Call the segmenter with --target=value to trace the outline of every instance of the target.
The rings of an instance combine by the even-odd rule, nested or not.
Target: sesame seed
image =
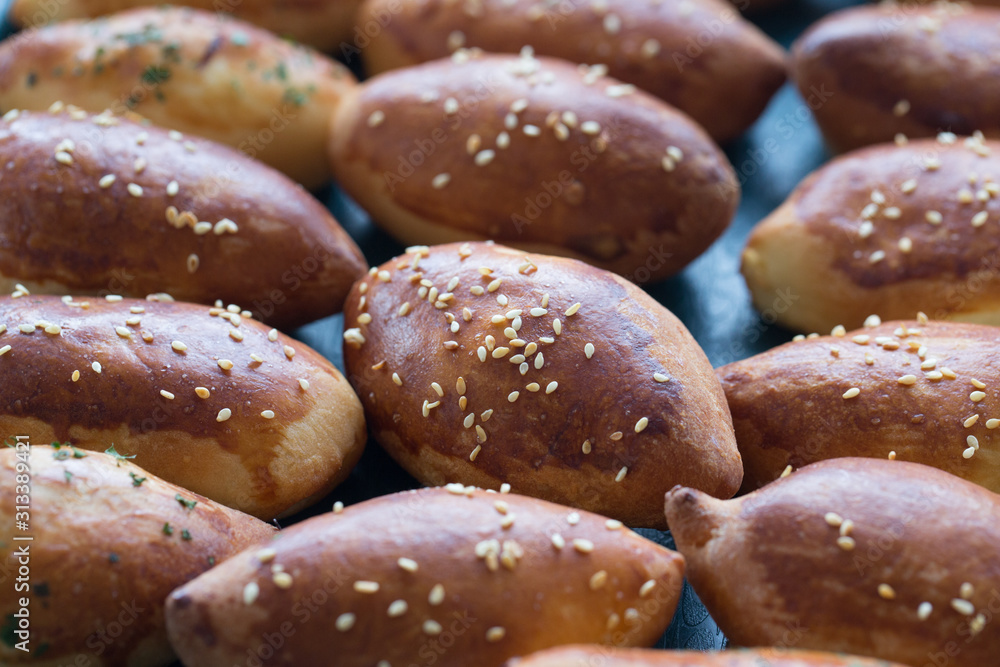
[[[439,635],[443,630],[442,626],[436,621],[430,619],[423,622],[422,629],[425,634],[433,636]]]
[[[136,198],[141,198],[143,195],[143,188],[137,184],[133,183],[129,183],[127,186],[127,190],[130,195]]]
[[[546,386],[545,391],[546,394],[550,394],[554,392],[558,387],[558,381],[552,381]]]
[[[571,525],[576,525],[580,522],[581,518],[578,512],[574,511],[567,515],[567,522]]]
[[[860,389],[856,387],[852,387],[846,391],[843,395],[843,399],[850,399],[856,397],[860,394]]]
[[[476,425],[475,428],[477,436],[477,441],[481,443],[487,441],[487,435],[481,425]]]
[[[491,163],[495,157],[495,151],[489,149],[485,149],[476,154],[474,161],[477,166],[485,166]]]
[[[969,428],[979,421],[980,414],[974,414],[963,421],[963,425],[965,428]]]
[[[74,164],[74,160],[71,154],[65,151],[56,151],[55,154],[55,160],[60,163],[65,165],[70,166]]]
[[[216,418],[217,422],[222,422],[226,421],[231,417],[232,413],[231,409],[227,408],[222,408],[224,409],[220,410]]]
[[[412,573],[418,571],[418,566],[417,562],[411,559],[407,558],[399,558],[397,561],[398,566],[405,571]]]
[[[282,571],[278,571],[273,574],[272,579],[273,583],[278,587],[282,589],[287,589],[291,587],[293,582],[292,576],[286,572]]]
[[[243,601],[246,606],[252,605],[257,599],[259,595],[259,585],[255,582],[248,582],[243,589]]]
[[[969,582],[964,582],[960,588],[960,597],[963,599],[968,600],[972,597],[974,593],[974,589],[973,585]]]
[[[233,362],[227,359],[221,359],[217,362],[219,367],[223,370],[227,371],[233,369]]]
[[[269,562],[273,561],[277,554],[276,550],[272,548],[266,548],[258,551],[255,555],[259,562],[265,564]]]
[[[1000,419],[992,418],[986,421],[986,427],[989,429],[995,429],[1000,427]]]
[[[51,335],[61,335],[61,327],[57,325],[53,324],[49,324],[44,327],[44,332]]]
[[[560,320],[557,318],[553,320],[553,329],[556,335],[561,335],[562,331],[562,325]]]
[[[942,223],[943,217],[941,213],[935,210],[930,210],[925,213],[925,220],[929,223],[934,225],[938,225]]]
[[[74,370],[71,376],[71,377],[72,382],[76,382],[80,379],[80,374],[79,370]]]
[[[565,545],[565,541],[563,537],[557,533],[552,535],[551,540],[552,544],[556,549],[561,550]]]
[[[582,445],[582,451],[585,455],[591,453],[592,449],[592,445],[589,439],[584,441]]]
[[[651,578],[643,583],[639,590],[639,594],[640,598],[644,598],[648,596],[656,586],[657,582]]]
[[[972,217],[971,223],[973,227],[981,227],[987,222],[988,218],[988,212],[984,210],[979,212]]]
[[[628,470],[628,466],[623,466],[618,472],[615,478],[615,482],[618,483],[622,481],[626,477]]]
[[[100,363],[96,361],[91,364],[91,366],[92,370],[97,373],[100,374],[102,371],[102,367]],[[10,347],[8,346],[4,346],[8,348]]]
[[[964,450],[962,455],[964,459],[971,459],[975,454],[977,450],[975,447],[970,446]]]
[[[519,396],[519,392],[517,391],[513,391],[508,395],[507,399],[510,403],[514,403],[517,399]]]
[[[404,615],[408,610],[408,605],[406,601],[401,599],[399,599],[392,602],[389,606],[387,612],[388,616],[394,618]]]
[[[445,600],[445,590],[442,584],[438,583],[431,590],[428,597],[429,604],[433,606],[438,606]]]
[[[884,599],[889,600],[895,599],[896,594],[893,588],[887,584],[883,583],[878,585],[878,593],[880,597]]]
[[[359,580],[354,582],[353,588],[356,592],[364,594],[373,594],[378,592],[380,588],[379,582]]]
[[[824,515],[824,519],[829,526],[834,527],[840,527],[843,523],[843,519],[838,513],[830,512]]]
[[[577,302],[565,311],[565,316],[570,317],[574,315],[579,311],[581,307],[581,303]]]
[[[931,614],[933,610],[933,607],[931,603],[926,601],[921,603],[918,607],[917,614],[919,620],[926,620]]]
[[[486,640],[491,643],[501,641],[505,636],[506,632],[505,628],[499,626],[495,626],[488,629],[486,633]]]
[[[917,181],[914,179],[909,179],[901,184],[900,189],[903,193],[907,194],[911,193],[916,190],[917,185]]]
[[[383,111],[379,110],[375,110],[368,116],[367,123],[368,127],[373,128],[378,126],[383,123],[385,119],[385,115]]]
[[[572,545],[575,550],[580,553],[587,554],[591,553],[594,549],[594,544],[590,540],[582,539],[577,538],[573,540]]]
[[[283,352],[288,359],[292,359],[296,354],[295,349],[290,346],[286,344],[283,348]]]
[[[951,600],[950,604],[953,609],[960,614],[967,616],[972,616],[975,612],[975,608],[973,604],[967,600],[956,598]]]
[[[166,390],[160,390],[160,392],[159,392],[161,396],[168,400],[172,400],[176,397],[175,396],[174,394]]]
[[[608,578],[608,574],[605,570],[601,570],[592,575],[589,581],[589,588],[594,591],[601,589],[607,582]]]
[[[877,263],[885,259],[886,253],[882,250],[878,250],[870,254],[869,259],[869,263],[873,264]]]
[[[654,373],[653,378],[657,383],[664,383],[669,381],[669,377],[662,373]]]
[[[985,399],[986,395],[983,391],[975,391],[970,394],[969,398],[974,402],[980,402]]]
[[[336,629],[341,632],[347,632],[354,626],[356,619],[355,613],[343,613],[336,619],[335,624]]]
[[[276,416],[275,415],[274,411],[268,409],[261,412],[260,414],[264,419],[268,419],[268,420],[272,419]]]
[[[510,349],[507,347],[498,347],[493,350],[492,354],[492,358],[497,359],[505,357],[509,353]]]
[[[172,349],[177,352],[181,353],[186,352],[187,348],[186,344],[180,341],[175,340],[171,344]]]
[[[435,176],[432,180],[432,187],[435,189],[442,189],[450,182],[451,178],[450,174],[446,173],[440,173]]]
[[[622,439],[623,438],[623,434],[621,431],[617,431],[612,433],[609,437],[612,441],[618,441]]]
[[[613,519],[607,519],[605,522],[606,529],[613,531],[622,529],[624,524],[621,521]]]
[[[911,374],[907,374],[898,378],[897,383],[901,385],[912,385],[916,383],[917,379],[915,375]],[[846,399],[846,393],[845,396]]]
[[[849,551],[854,550],[856,543],[854,539],[850,537],[846,536],[842,536],[837,539],[836,543],[842,550]]]
[[[971,384],[977,389],[986,389],[986,385],[982,382],[975,378],[971,379]]]

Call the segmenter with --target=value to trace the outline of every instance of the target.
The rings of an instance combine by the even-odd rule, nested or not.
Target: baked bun
[[[230,17],[193,9],[161,6],[133,9],[91,21],[68,21],[25,31],[0,43],[0,110],[22,109],[43,110],[59,100],[97,113],[109,109],[117,116],[131,110],[162,126],[226,144],[281,171],[309,188],[324,184],[330,176],[325,151],[330,114],[342,95],[356,83],[346,67],[311,49],[287,42],[270,32]]]
[[[507,662],[506,667],[593,667],[597,665],[604,667],[903,667],[890,663],[851,656],[781,649],[769,649],[747,650],[733,649],[717,652],[664,650],[623,649],[583,645],[550,649]]]
[[[8,589],[0,599],[0,615],[4,619],[3,640],[0,644],[0,664],[40,667],[83,665],[160,667],[176,660],[167,640],[163,604],[169,592],[245,548],[263,543],[276,533],[272,526],[164,481],[116,454],[86,452],[67,445],[51,447],[23,435],[11,436],[0,454],[0,557]]]
[[[624,646],[650,646],[666,628],[678,602],[683,576],[683,558],[602,517],[517,495],[489,493],[458,485],[383,496],[333,514],[316,517],[283,531],[266,551],[251,549],[172,593],[165,606],[170,639],[185,665],[199,667],[236,664],[251,657],[266,665],[369,667],[379,664],[408,665],[431,659],[440,667],[500,667],[507,658],[564,643],[582,642]]]
[[[945,664],[954,667],[981,667],[992,663],[1000,652],[1000,626],[989,621],[998,601],[997,582],[1000,577],[1000,496],[935,468],[907,462],[843,457],[810,465],[749,495],[723,502],[692,489],[676,488],[666,498],[666,514],[678,547],[687,560],[689,580],[726,637],[737,646],[774,646],[787,641],[791,630],[798,648],[866,655],[913,666]]]
[[[784,326],[804,332],[828,332],[835,326],[860,327],[868,315],[876,312],[885,320],[910,318],[920,310],[934,319],[952,319],[1000,325],[1000,275],[997,258],[1000,251],[1000,186],[993,175],[1000,177],[1000,142],[943,134],[936,140],[910,141],[906,146],[884,145],[855,151],[832,162],[810,175],[778,209],[751,231],[743,256],[742,270],[756,306]]]
[[[289,513],[315,502],[345,478],[360,456],[366,437],[362,408],[347,382],[328,361],[304,345],[230,309],[112,297],[76,301],[48,296],[23,295],[18,298],[0,297],[0,323],[6,323],[0,338],[0,432],[28,435],[35,442],[68,442],[80,448],[104,451],[110,443],[149,472],[224,504],[265,519]]]
[[[376,76],[347,96],[334,117],[330,153],[335,174],[342,187],[372,215],[374,221],[406,245],[490,239],[531,251],[572,257],[644,282],[673,275],[708,248],[732,220],[741,191],[727,159],[700,127],[665,103],[630,86],[562,61],[534,58],[526,52],[522,57],[464,55]]]
[[[663,527],[662,494],[680,482],[728,498],[740,487],[742,469],[723,392],[702,350],[677,318],[637,287],[614,275],[573,260],[530,254],[496,245],[475,243],[416,248],[378,268],[353,288],[345,310],[345,367],[365,408],[374,438],[406,469],[424,484],[462,483],[497,489],[506,481],[516,492],[601,513],[634,526]]]
[[[56,114],[11,111],[0,124],[0,164],[7,165],[0,186],[0,291],[11,293],[19,282],[32,293],[71,294],[117,293],[137,297],[164,291],[181,300],[211,304],[217,299],[246,304],[256,317],[282,327],[297,326],[339,311],[352,283],[363,275],[367,265],[356,245],[320,203],[283,175],[231,149],[200,139],[179,140],[162,128],[69,108]]]

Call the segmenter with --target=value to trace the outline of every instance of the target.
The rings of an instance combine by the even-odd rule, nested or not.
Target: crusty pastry
[[[997,583],[1000,578],[1000,496],[940,470],[914,463],[874,459],[844,458],[815,463],[744,497],[722,502],[695,490],[678,487],[666,496],[666,514],[677,545],[687,562],[689,580],[720,628],[735,645],[766,646],[793,641],[798,648],[866,655],[914,666],[984,667],[995,664],[1000,651],[1000,626],[995,622],[1000,600]]]
[[[174,647],[187,667],[210,667],[240,663],[250,657],[265,665],[363,667],[433,663],[441,667],[500,667],[506,658],[565,643],[585,642],[624,646],[651,646],[665,629],[677,606],[683,577],[683,558],[603,517],[517,495],[491,493],[455,485],[379,497],[335,514],[324,514],[284,530],[268,548],[250,550],[173,592],[166,604],[168,633]]]
[[[496,489],[508,481],[516,492],[605,514],[633,526],[663,527],[662,495],[678,482],[720,497],[730,497],[740,485],[742,471],[724,395],[704,353],[681,322],[639,288],[616,276],[573,260],[526,253],[497,245],[474,243],[418,248],[375,269],[353,288],[345,309],[345,363],[347,375],[364,404],[374,437],[397,461],[426,485],[458,482]]]

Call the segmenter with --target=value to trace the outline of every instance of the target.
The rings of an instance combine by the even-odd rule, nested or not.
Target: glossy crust
[[[617,649],[593,646],[571,646],[545,650],[520,659],[512,659],[505,667],[594,667],[598,665],[605,667],[799,667],[902,667],[893,663],[850,656],[823,653],[777,649],[742,650],[734,649],[718,652],[628,649]]]
[[[46,109],[57,100],[95,112],[111,109],[117,115],[131,109],[163,127],[205,137],[237,148],[245,154],[261,160],[309,188],[323,184],[330,177],[324,148],[329,128],[329,114],[355,80],[345,67],[310,49],[292,44],[269,32],[243,22],[199,10],[162,6],[134,9],[92,21],[68,21],[22,32],[0,44],[0,109]]]
[[[1000,136],[1000,93],[994,83],[1000,74],[1000,64],[994,56],[1000,48],[1000,13],[999,9],[936,1],[929,5],[885,3],[847,9],[826,16],[797,40],[792,49],[792,74],[802,94],[818,99],[811,107],[829,145],[837,152],[892,140],[898,132],[911,138],[933,136],[944,130],[966,135],[978,130],[993,138]]]
[[[666,512],[678,547],[687,560],[689,580],[725,635],[736,645],[773,645],[794,635],[798,647],[873,656],[909,665],[944,664],[954,667],[979,667],[994,663],[1000,649],[1000,628],[993,620],[1000,605],[1000,560],[995,549],[1000,540],[1000,496],[934,468],[900,461],[845,458],[813,464],[752,494],[730,501],[718,501],[691,489],[677,488],[667,495]]]
[[[752,124],[787,77],[783,49],[752,24],[742,19],[737,9],[723,0],[670,0],[658,4],[643,0],[621,0],[610,5],[574,0],[548,6],[532,0],[495,0],[456,2],[449,0],[367,0],[359,12],[359,24],[385,22],[385,26],[362,52],[368,72],[375,73],[446,57],[460,48],[476,48],[495,53],[517,53],[527,44],[540,56],[559,58],[575,63],[605,64],[611,77],[632,84],[660,98],[691,116],[717,141],[735,139]]]
[[[427,485],[460,482],[495,489],[507,481],[516,492],[605,514],[634,526],[663,527],[662,494],[680,482],[728,498],[739,488],[742,472],[724,396],[706,357],[680,321],[640,289],[614,275],[572,260],[534,255],[490,244],[453,244],[411,252],[380,267],[380,272],[356,284],[346,305],[345,360],[348,377],[363,402],[374,437],[405,468]],[[422,300],[420,287],[432,290]]]
[[[647,94],[561,61],[512,56],[472,56],[464,53],[465,59],[446,59],[377,76],[357,88],[338,109],[332,133],[331,158],[338,181],[372,215],[375,221],[404,243],[433,243],[491,239],[532,251],[573,257],[625,275],[653,281],[677,272],[707,248],[729,224],[739,199],[739,186],[725,156],[689,118]],[[501,132],[510,138],[508,148],[499,147]]]
[[[0,126],[0,222],[0,291],[11,292],[19,282],[33,293],[86,294],[112,291],[138,297],[164,291],[181,300],[211,304],[215,299],[246,304],[256,317],[283,327],[300,325],[339,311],[352,283],[363,275],[367,265],[356,245],[320,203],[283,175],[231,149],[199,139],[177,141],[161,128],[71,110],[60,114],[13,112]],[[236,224],[226,230],[224,219]]]
[[[795,468],[820,460],[848,456],[885,458],[895,451],[895,458],[934,466],[997,492],[1000,488],[1000,401],[992,395],[1000,377],[993,361],[1000,353],[1000,329],[979,325],[907,321],[887,323],[837,336],[825,336],[787,344],[716,370],[728,398],[745,470],[744,489],[755,489],[777,479],[789,464]],[[846,400],[844,394],[854,387],[861,393]],[[968,453],[970,436],[975,440],[976,451]]]
[[[943,135],[937,140],[913,141],[904,146],[883,145],[852,152],[815,171],[790,196],[787,201],[752,231],[743,255],[742,269],[756,306],[783,325],[804,332],[829,332],[834,326],[859,327],[872,312],[886,319],[907,318],[922,310],[934,319],[951,319],[1000,325],[1000,183],[1000,142]]]
[[[0,355],[0,433],[30,435],[34,442],[68,441],[81,448],[103,451],[113,442],[120,453],[135,456],[135,463],[157,475],[222,503],[266,519],[302,508],[327,493],[350,472],[363,450],[365,431],[362,409],[350,386],[331,364],[308,347],[258,323],[222,309],[129,299],[109,302],[99,298],[65,303],[54,296],[0,297],[0,322],[7,326],[0,339],[4,354]],[[218,363],[231,360],[232,370],[224,370]],[[208,398],[200,398],[197,387],[208,389]]]
[[[182,0],[173,4],[214,12],[228,14],[271,31],[278,35],[323,51],[333,51],[345,41],[351,42],[358,37],[353,31],[359,0],[222,0]],[[15,0],[11,3],[9,16],[14,23],[22,28],[35,27],[54,22],[103,16],[138,7],[155,5],[149,0],[64,0],[54,3],[43,0]]]
[[[4,640],[0,645],[0,660],[5,664],[51,667],[72,664],[103,666],[143,665],[153,667],[171,664],[175,658],[167,640],[163,604],[169,592],[245,548],[264,542],[276,533],[270,525],[157,478],[132,463],[101,453],[51,447],[26,439],[15,448],[0,448],[0,526],[6,539],[0,542],[0,564],[10,589],[0,599],[0,615],[4,620]],[[21,598],[28,598],[29,653],[17,650],[8,641],[23,642],[24,636],[9,635],[11,615],[19,612]],[[30,476],[28,531],[15,529],[15,506],[22,503],[19,477]],[[18,580],[31,589],[15,590],[15,578],[23,564],[31,574]],[[13,541],[28,535],[32,540]]]
[[[581,642],[637,646],[651,646],[666,628],[679,600],[684,566],[682,557],[598,516],[520,496],[496,494],[460,487],[399,493],[370,500],[340,513],[316,517],[283,531],[266,555],[252,549],[174,592],[167,601],[168,630],[174,648],[188,667],[237,664],[253,655],[266,665],[369,667],[384,660],[393,665],[423,664],[431,655],[440,667],[476,666],[497,667],[510,657],[565,643]],[[312,601],[308,622],[302,621],[303,607],[293,605],[300,600]],[[290,576],[285,588],[275,583],[275,568]],[[263,639],[276,634],[286,638],[277,648]],[[260,591],[247,603],[247,585]]]

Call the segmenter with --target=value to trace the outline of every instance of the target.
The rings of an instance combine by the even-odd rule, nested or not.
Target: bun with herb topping
[[[421,664],[432,658],[439,667],[498,667],[508,658],[559,644],[580,642],[635,646],[651,646],[666,628],[678,602],[683,576],[683,558],[629,531],[617,521],[517,495],[489,493],[456,485],[388,495],[306,521],[283,531],[267,549],[251,549],[172,593],[166,604],[170,640],[186,666],[197,667],[238,664],[252,656],[267,665],[362,667]]]
[[[345,67],[316,51],[292,44],[267,31],[228,17],[193,9],[161,6],[126,11],[91,21],[68,21],[22,32],[0,43],[0,112],[15,109],[44,110],[59,101],[98,113],[110,108],[117,116],[131,110],[159,125],[226,144],[281,171],[307,187],[316,187],[328,181],[329,170],[325,152],[330,112],[356,81]],[[234,164],[225,171],[228,175],[240,165]]]
[[[789,466],[796,468],[816,461],[844,456],[891,457],[934,466],[996,491],[1000,491],[997,461],[1000,441],[1000,401],[995,396],[1000,377],[990,361],[1000,353],[999,330],[991,326],[925,321],[900,321],[880,324],[872,317],[871,326],[850,332],[838,326],[832,335],[793,342],[717,369],[729,404],[745,470],[744,487],[751,490],[775,480]]]
[[[874,459],[843,458],[812,464],[747,496],[722,502],[690,488],[676,488],[666,496],[666,515],[676,543],[687,562],[689,580],[723,633],[736,646],[775,646],[793,641],[800,648],[870,656],[915,666],[928,664],[973,667],[993,664],[1000,651],[1000,626],[996,622],[1000,568],[1000,496],[942,471],[914,463]]]
[[[545,650],[520,659],[512,659],[504,667],[631,667],[904,667],[896,664],[843,655],[772,648],[756,650],[736,649],[714,652],[696,651],[624,649],[582,645]]]
[[[527,44],[539,55],[564,59],[573,63],[602,64],[609,75],[653,94],[693,117],[718,142],[736,138],[751,125],[786,78],[783,49],[747,20],[729,3],[719,0],[692,2],[651,2],[647,0],[617,0],[613,2],[572,2],[545,4],[530,0],[495,0],[455,2],[443,0],[368,0],[359,11],[360,25],[388,16],[393,17],[362,52],[369,71],[375,73],[443,58],[464,48],[496,53],[516,53]]]
[[[710,246],[732,220],[741,192],[728,160],[699,126],[669,105],[624,83],[559,60],[534,58],[526,54],[521,57],[499,55],[442,60],[377,76],[358,87],[344,101],[334,118],[329,151],[337,181],[390,233],[408,245],[491,239],[534,252],[569,256],[644,282],[675,274]]]
[[[360,456],[366,437],[361,404],[335,367],[306,346],[252,320],[236,306],[221,308],[113,297],[76,301],[48,296],[0,297],[0,375],[0,432],[29,435],[34,442],[66,441],[80,448],[104,451],[112,441],[122,455],[135,455],[135,463],[159,477],[264,519],[291,513],[318,500],[346,477]]]
[[[806,332],[829,332],[834,326],[859,327],[872,312],[887,320],[909,318],[921,310],[934,319],[954,319],[1000,325],[1000,182],[1000,142],[942,134],[935,140],[912,141],[905,146],[883,145],[852,152],[826,165],[805,179],[782,205],[752,231],[743,254],[742,270],[756,306],[784,326]]]
[[[138,297],[164,291],[181,300],[211,304],[216,299],[246,304],[255,316],[282,327],[303,324],[339,311],[351,284],[365,273],[366,262],[355,244],[321,204],[281,174],[237,152],[201,139],[182,139],[162,129],[103,114],[95,116],[73,108],[56,113],[10,111],[0,123],[0,162],[11,174],[0,179],[0,234],[6,242],[0,249],[0,290],[10,292],[19,283],[32,293],[91,294],[104,290]]]
[[[703,352],[680,321],[640,289],[617,276],[573,260],[530,254],[496,245],[475,243],[416,248],[374,270],[354,287],[345,308],[345,363],[348,376],[363,402],[375,439],[414,476],[429,486],[457,482],[495,489],[508,481],[516,492],[605,514],[633,526],[663,527],[662,494],[680,482],[719,497],[730,497],[739,487],[743,472],[723,392]]]
[[[110,454],[84,451],[68,445],[48,447],[36,439],[9,436],[10,447],[0,448],[0,561],[8,589],[0,599],[0,618],[4,619],[0,658],[3,664],[48,667],[67,665],[141,665],[152,667],[171,664],[175,658],[167,640],[163,604],[171,591],[245,548],[261,544],[276,533],[270,525],[161,480],[109,449]],[[26,634],[18,636],[22,600],[27,600]]]

